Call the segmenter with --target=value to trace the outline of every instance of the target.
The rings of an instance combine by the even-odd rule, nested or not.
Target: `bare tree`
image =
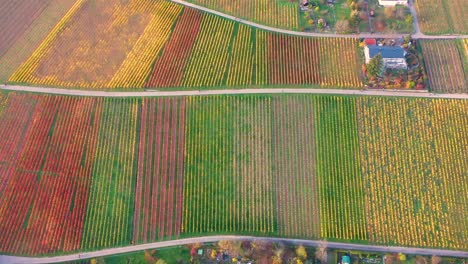
[[[438,264],[442,263],[442,261],[441,257],[433,255],[431,259],[431,264]]]
[[[316,257],[320,262],[321,263],[327,263],[328,258],[327,249],[325,244],[321,244],[317,247],[316,252]]]

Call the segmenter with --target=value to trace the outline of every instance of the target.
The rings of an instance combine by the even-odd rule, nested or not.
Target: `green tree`
[[[381,54],[379,53],[371,59],[367,65],[367,73],[369,77],[380,77],[383,75],[384,71],[384,67],[383,58]]]
[[[413,23],[413,19],[412,15],[407,15],[405,20],[408,25],[412,25]]]
[[[349,25],[351,28],[355,28],[359,26],[360,20],[359,11],[352,11],[349,18]]]

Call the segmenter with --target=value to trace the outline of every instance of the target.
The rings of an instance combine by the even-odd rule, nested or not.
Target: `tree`
[[[431,260],[431,264],[438,264],[442,263],[442,259],[438,256],[434,256],[436,255],[432,256]]]
[[[155,263],[156,261],[156,259],[152,256],[155,254],[156,250],[145,250],[144,253],[144,258],[147,263]]]
[[[379,53],[371,59],[367,65],[367,73],[369,77],[380,77],[383,75],[384,71],[384,67],[383,58],[381,54]]]
[[[322,18],[321,17],[318,21],[318,27],[321,31],[325,25],[326,26],[325,20]]]
[[[415,261],[416,264],[428,264],[428,262],[429,262],[427,258],[422,256],[416,256]]]
[[[395,7],[391,6],[392,7],[385,7],[384,11],[386,18],[395,18],[396,11]]]
[[[350,32],[350,24],[348,20],[338,20],[335,25],[335,28],[338,33],[346,33]]]
[[[315,254],[318,261],[319,259],[320,263],[327,263],[328,259],[327,248],[326,249],[325,245],[319,245],[319,246],[316,250],[316,254]]]
[[[214,250],[211,250],[210,258],[212,259],[216,259],[217,255],[217,251],[213,249]]]
[[[296,254],[298,258],[302,260],[306,260],[307,258],[307,254],[306,250],[304,246],[301,245],[296,248]]]
[[[406,88],[409,89],[413,89],[415,86],[416,85],[414,81],[408,81],[406,84]]]
[[[273,256],[272,259],[272,264],[281,264],[283,263],[282,258],[277,256]]]
[[[413,19],[412,15],[407,15],[405,21],[408,25],[412,25],[413,23]]]
[[[226,251],[233,255],[239,255],[239,254],[241,250],[241,244],[242,242],[237,240],[233,241],[227,240],[222,240],[218,242],[218,246],[221,251]]]
[[[407,11],[403,8],[399,8],[395,10],[397,11],[396,12],[395,15],[396,19],[403,20],[405,19],[407,15]]]
[[[360,20],[360,16],[359,11],[355,10],[351,12],[349,19],[349,25],[351,28],[355,28],[358,27]]]
[[[366,76],[367,74],[367,68],[366,64],[363,63],[361,66],[361,71],[363,76]]]
[[[158,264],[167,264],[166,261],[165,261],[162,259],[157,259],[159,260],[155,263]]]

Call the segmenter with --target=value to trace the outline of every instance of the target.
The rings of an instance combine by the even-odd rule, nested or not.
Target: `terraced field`
[[[326,239],[381,244],[466,249],[468,200],[462,194],[468,187],[468,164],[464,154],[468,152],[468,104],[466,100],[353,97],[310,95],[283,95],[217,96],[166,98],[88,98],[0,92],[0,233],[0,251],[4,253],[34,255],[89,250],[212,233]]]

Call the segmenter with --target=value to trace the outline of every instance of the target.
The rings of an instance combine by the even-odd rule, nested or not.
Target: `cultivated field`
[[[18,1],[0,0],[0,23],[2,26],[0,29],[0,57],[8,50],[15,41],[41,13],[45,8],[49,4],[50,0],[46,0]]]
[[[8,79],[21,64],[29,58],[34,51],[52,29],[77,0],[68,0],[54,1],[53,4],[48,4],[52,1],[45,0],[19,1],[12,1],[2,0],[0,3],[0,16],[2,20],[0,31],[0,82],[6,82]]]
[[[324,239],[380,244],[466,249],[468,200],[462,194],[468,187],[466,154],[468,150],[468,105],[466,100],[408,99],[306,95],[289,96],[279,95],[182,97],[176,98],[87,98],[0,92],[0,233],[0,253],[33,255],[88,250],[206,234],[244,234]]]
[[[362,85],[359,75],[358,41],[350,39],[303,38],[276,34],[258,30],[234,22],[209,15],[202,15],[197,11],[185,9],[168,44],[156,61],[153,72],[146,86],[159,88],[168,87],[192,88],[258,86],[258,87],[286,85],[320,85],[330,87],[358,87]],[[192,21],[189,26],[185,26],[188,20]],[[340,64],[344,67],[335,67]]]
[[[360,169],[359,142],[357,135],[356,102],[355,98],[329,97],[316,97],[314,101],[314,121],[315,139],[316,170],[321,223],[321,237],[328,237],[346,240],[359,240],[363,241],[367,239],[364,199],[363,189],[364,185]]]
[[[420,28],[423,33],[432,34],[440,34],[457,33],[464,34],[468,33],[468,22],[465,16],[468,12],[468,6],[465,0],[415,0],[415,6],[417,11]]]
[[[468,186],[467,166],[468,139],[466,135],[468,127],[468,104],[464,101],[414,99],[406,100],[375,98],[359,98],[358,103],[358,112],[362,170],[365,181],[365,185],[369,240],[374,243],[395,244],[403,244],[415,246],[466,248],[468,219],[466,213],[468,209],[468,200],[466,195],[462,195]]]
[[[0,212],[0,229],[2,234],[1,251],[22,254],[43,254],[51,252],[76,250],[80,248],[84,219],[88,201],[89,185],[92,173],[93,152],[95,141],[94,135],[97,130],[95,114],[99,115],[99,101],[88,98],[75,99],[64,97],[37,96],[20,94],[9,96],[9,104],[2,117],[1,135],[7,138],[1,145],[0,153],[0,174],[2,178]]]
[[[184,166],[185,126],[185,112],[186,104],[185,99],[164,98],[156,100],[150,99],[143,99],[141,107],[140,128],[138,152],[138,167],[135,194],[135,203],[133,227],[133,239],[138,243],[145,243],[165,238],[169,239],[179,237],[182,221]]]
[[[468,80],[466,58],[464,54],[466,50],[462,46],[463,44],[456,41],[446,40],[434,40],[430,41],[421,41],[422,48],[426,67],[430,82],[431,89],[438,92],[457,93],[464,93],[468,92]]]
[[[253,1],[249,0],[239,0],[235,1],[229,0],[187,0],[190,2],[237,17],[241,18],[262,24],[280,28],[296,30],[298,29],[299,15],[299,9],[298,2],[294,0],[277,0],[273,1],[267,0],[257,0]]]
[[[101,0],[79,0],[62,19],[33,54],[10,78],[10,82],[31,83],[45,85],[53,85],[67,87],[95,88],[102,87],[141,87],[150,70],[155,56],[160,50],[171,33],[171,28],[183,7],[164,0],[151,1],[139,0],[125,2],[118,0],[107,1]]]
[[[180,6],[164,0],[151,1],[137,0],[128,2],[95,0],[79,0],[71,9],[28,60],[9,78],[9,82],[16,83],[74,88],[105,89],[119,88],[123,89],[148,88],[194,89],[243,87],[292,86],[320,86],[346,88],[353,88],[363,86],[358,73],[360,65],[357,40],[347,39],[305,38],[276,34],[259,30],[235,22]]]
[[[278,231],[281,236],[309,238],[317,238],[321,237],[320,228],[320,218],[315,159],[315,149],[316,145],[315,140],[314,122],[310,121],[314,119],[314,106],[313,98],[295,97],[282,97],[274,100],[272,105],[275,118],[274,136],[274,154],[276,167],[274,171],[276,179],[276,190],[277,196],[276,201],[277,211]],[[299,204],[302,206],[292,207],[291,204]]]

